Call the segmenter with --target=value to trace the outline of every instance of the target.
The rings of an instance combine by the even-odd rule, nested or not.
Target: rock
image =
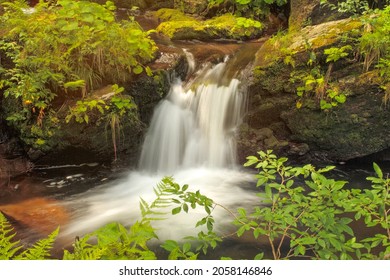
[[[207,9],[209,0],[174,0],[174,8],[180,10],[185,13],[198,15],[205,11]]]
[[[300,29],[306,25],[315,25],[320,24],[326,22],[333,21],[349,17],[350,15],[345,13],[341,13],[336,10],[330,8],[329,5],[323,5],[320,0],[291,0],[290,2],[289,31],[295,31]],[[340,1],[331,0],[326,1],[331,4],[336,4]]]
[[[163,22],[158,26],[156,30],[174,40],[194,40],[192,39],[208,41],[209,40],[221,39],[244,40],[257,38],[262,34],[263,26],[260,22],[253,20],[235,16],[231,14],[226,14],[203,21],[180,12],[174,9],[160,9],[156,14]]]
[[[387,140],[390,136],[388,129],[390,114],[390,109],[382,103],[383,93],[379,87],[378,73],[376,69],[363,74],[361,63],[351,59],[343,59],[333,65],[331,76],[331,82],[348,95],[346,102],[326,111],[320,109],[318,98],[308,98],[301,109],[296,109],[296,96],[297,85],[290,81],[292,71],[308,71],[307,61],[309,57],[308,44],[311,52],[315,52],[318,65],[325,73],[329,66],[325,62],[324,49],[334,46],[340,47],[340,35],[351,30],[362,30],[362,22],[352,19],[344,19],[311,26],[307,26],[298,32],[291,32],[285,36],[266,41],[259,49],[256,55],[254,77],[248,89],[249,99],[248,113],[245,120],[247,126],[245,135],[254,141],[240,142],[240,153],[253,153],[255,144],[258,149],[277,146],[277,142],[288,141],[278,150],[288,156],[299,158],[303,156],[306,161],[313,159],[342,162],[379,153],[388,150],[390,146]],[[263,128],[273,129],[275,140],[271,137],[258,142],[254,132]],[[286,62],[286,56],[295,61],[293,66]],[[274,133],[283,129],[283,134]]]
[[[310,151],[310,148],[308,144],[304,143],[291,143],[289,149],[287,153],[289,155],[298,156],[302,156],[306,154]]]
[[[337,44],[341,39],[340,35],[353,30],[361,28],[363,25],[361,21],[353,19],[343,19],[336,21],[328,22],[313,26],[308,26],[298,31],[300,32],[293,31],[282,37],[266,41],[259,50],[256,55],[255,66],[260,69],[269,68],[272,64],[281,62],[286,56],[291,56],[297,64],[307,64],[308,55],[307,48],[309,47],[311,51],[318,52],[322,51],[325,48]]]
[[[296,109],[283,113],[282,117],[292,133],[291,138],[298,141],[304,142],[310,145],[311,149],[329,159],[336,161],[346,161],[351,159],[363,157],[390,148],[390,144],[388,140],[390,136],[390,132],[388,128],[390,116],[390,110],[382,104],[382,93],[378,92],[366,92],[368,93],[349,96],[345,104],[335,107],[331,113],[310,109]]]

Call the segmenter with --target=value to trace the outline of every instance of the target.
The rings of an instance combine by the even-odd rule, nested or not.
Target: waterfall
[[[131,224],[140,217],[138,209],[140,197],[146,201],[152,201],[156,198],[153,189],[164,176],[172,176],[177,183],[190,185],[189,190],[198,191],[232,210],[244,203],[248,206],[257,199],[247,187],[253,183],[253,175],[242,171],[236,165],[236,153],[235,132],[240,123],[244,113],[245,93],[239,80],[225,75],[229,61],[225,61],[213,66],[207,65],[194,74],[193,79],[186,82],[175,80],[168,95],[155,109],[150,126],[145,138],[139,164],[139,170],[131,172],[127,177],[117,182],[104,184],[70,201],[70,207],[76,209],[72,223],[66,229],[64,235],[72,236],[80,235],[105,224],[114,221]],[[205,215],[201,209],[194,209],[190,214],[168,215],[164,221],[153,221],[153,226],[157,228],[160,240],[169,239],[178,239],[193,234],[196,222]],[[221,209],[215,209],[212,214],[218,222],[216,226],[221,232],[228,231],[231,216]]]
[[[240,89],[240,81],[232,78],[228,85],[223,85],[223,75],[228,61],[224,61],[209,69],[207,68],[198,74],[201,78],[196,80],[197,85],[195,89],[185,89],[185,85],[179,79],[174,82],[168,95],[157,107],[153,116],[149,130],[146,136],[142,151],[139,165],[141,170],[166,174],[183,168],[204,167],[211,168],[234,167],[236,160],[235,132],[242,119],[245,98],[244,94]]]

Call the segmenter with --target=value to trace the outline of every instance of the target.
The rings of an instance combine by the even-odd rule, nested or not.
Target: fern
[[[1,211],[0,212],[0,260],[8,260],[13,259],[18,252],[22,249],[22,246],[19,246],[20,242],[21,241],[13,241],[14,238],[16,234],[13,228]]]
[[[93,234],[89,234],[80,239],[78,237],[73,245],[74,249],[73,253],[69,252],[68,250],[64,250],[63,260],[98,260],[102,258],[102,257],[105,253],[107,249],[107,248],[95,246],[87,242],[92,238]]]
[[[36,242],[32,247],[25,250],[19,255],[15,257],[15,259],[22,260],[41,260],[50,259],[51,255],[50,251],[53,247],[53,245],[59,232],[59,226],[57,229],[50,234],[49,234],[47,238],[42,239]]]

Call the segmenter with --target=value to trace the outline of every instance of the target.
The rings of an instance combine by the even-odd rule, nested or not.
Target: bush
[[[55,133],[59,122],[55,110],[67,97],[80,98],[86,97],[92,90],[111,83],[119,83],[131,79],[132,75],[141,74],[144,70],[151,72],[144,64],[153,59],[155,54],[156,48],[155,44],[134,20],[116,22],[114,14],[115,7],[109,0],[105,5],[101,5],[87,1],[71,1],[67,0],[51,1],[41,1],[35,6],[34,10],[30,10],[25,1],[18,0],[13,2],[1,1],[1,7],[5,11],[0,20],[1,33],[0,44],[0,49],[10,61],[5,65],[1,65],[0,72],[1,77],[0,86],[4,91],[4,96],[16,100],[9,103],[8,113],[6,117],[10,124],[17,129],[23,139],[28,145],[40,147]]]

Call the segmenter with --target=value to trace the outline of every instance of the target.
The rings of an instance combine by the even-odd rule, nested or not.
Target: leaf
[[[382,179],[383,179],[383,175],[382,171],[379,166],[375,163],[373,163],[373,166],[374,170],[379,178]]]
[[[183,248],[183,252],[186,253],[190,251],[191,247],[191,243],[187,243],[189,242],[185,243],[184,242]]]
[[[187,204],[185,202],[182,206],[183,209],[187,214],[189,209]]]
[[[166,240],[161,246],[161,247],[170,252],[171,252],[178,247],[178,243],[176,241],[172,240]]]
[[[139,65],[137,65],[137,66],[133,68],[133,73],[137,75],[142,73],[143,71],[143,67]]]
[[[254,258],[254,260],[262,260],[264,257],[264,253],[261,253],[257,254]]]
[[[176,214],[180,213],[182,208],[181,207],[177,207],[173,209],[172,210],[172,215],[176,215]]]

